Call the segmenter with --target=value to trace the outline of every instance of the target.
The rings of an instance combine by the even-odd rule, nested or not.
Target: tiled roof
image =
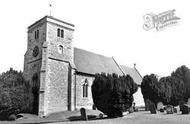
[[[84,50],[78,48],[74,48],[74,63],[78,72],[80,72],[88,74],[94,74],[104,72],[104,73],[108,73],[110,74],[115,73],[119,75],[123,75],[123,71],[126,74],[130,75],[137,84],[140,85],[142,80],[142,78],[141,76],[136,69],[128,67],[122,65],[119,67],[116,62],[112,57],[108,57],[94,53]]]
[[[138,71],[134,68],[129,67],[121,65],[120,66],[126,75],[127,75],[127,74],[131,76],[136,84],[141,85],[142,79],[142,78]]]
[[[76,67],[77,71],[89,74],[94,74],[103,72],[106,73],[115,73],[121,75],[122,75],[122,73],[115,62],[114,61],[111,57],[108,57],[104,56],[94,53],[77,48],[74,48],[74,63]]]

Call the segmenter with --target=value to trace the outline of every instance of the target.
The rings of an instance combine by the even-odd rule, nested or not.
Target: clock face
[[[33,56],[36,57],[37,57],[38,53],[39,55],[39,50],[38,46],[35,46],[33,50]]]

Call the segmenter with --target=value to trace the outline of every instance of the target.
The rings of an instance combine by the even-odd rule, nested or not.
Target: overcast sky
[[[132,67],[135,62],[137,64],[137,68],[142,75],[153,73],[163,76],[169,75],[174,70],[181,65],[185,65],[190,67],[190,55],[189,57],[190,49],[189,42],[190,36],[189,32],[190,24],[190,9],[188,1],[175,0],[133,0],[127,2],[127,0],[5,0],[0,2],[0,55],[1,59],[0,64],[0,73],[5,71],[12,67],[18,70],[23,70],[24,55],[26,51],[27,41],[27,27],[33,23],[46,15],[49,15],[49,4],[52,3],[52,16],[75,25],[74,40],[74,46],[80,48],[107,56],[112,56],[121,64]],[[172,9],[176,9],[176,16],[180,17],[179,24],[175,26],[169,27],[162,31],[156,33],[155,29],[146,32],[142,27],[144,22],[143,17],[144,15],[152,12],[156,14]]]

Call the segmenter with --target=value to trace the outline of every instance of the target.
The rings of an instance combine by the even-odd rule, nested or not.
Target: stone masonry
[[[24,64],[24,76],[26,80],[30,81],[31,89],[33,86],[33,75],[36,74],[38,75],[37,83],[39,91],[38,90],[39,98],[39,102],[38,106],[39,106],[38,114],[41,116],[45,116],[51,113],[56,112],[72,109],[71,105],[67,105],[73,103],[73,99],[72,101],[71,98],[68,98],[69,94],[71,95],[71,90],[67,88],[71,87],[72,81],[74,78],[69,75],[74,75],[73,52],[72,41],[73,37],[72,36],[74,29],[73,30],[74,25],[64,22],[49,16],[45,16],[45,17],[36,22],[28,27],[28,43],[27,50],[25,55]],[[57,29],[59,28],[64,30],[64,37],[57,37]],[[33,56],[34,48],[38,45],[39,52],[37,56]],[[37,39],[34,38],[35,32],[37,30],[39,30],[39,38]],[[59,53],[59,46],[62,46],[62,52],[63,54]],[[35,101],[31,100],[31,105]]]
[[[41,19],[28,27],[28,31],[27,50],[24,57],[24,76],[26,80],[30,82],[30,91],[34,94],[30,99],[30,107],[34,112],[40,116],[46,116],[52,113],[71,110],[70,111],[83,108],[93,109],[93,101],[92,97],[91,88],[94,78],[94,74],[103,72],[108,73],[117,73],[122,74],[121,69],[113,58],[107,57],[83,50],[77,49],[73,47],[73,41],[74,25],[57,19],[50,16],[46,16]],[[132,71],[128,68],[125,68],[126,74],[129,74],[136,78],[138,74],[139,83],[142,79],[137,71]],[[59,35],[60,31],[62,31],[62,36]]]

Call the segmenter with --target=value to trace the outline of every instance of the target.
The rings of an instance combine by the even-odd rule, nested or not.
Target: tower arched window
[[[61,38],[64,38],[64,30],[61,30]]]
[[[36,30],[35,33],[35,37],[33,38],[38,39],[39,39],[39,30]]]
[[[58,27],[57,32],[57,37],[60,37],[60,29]]]
[[[88,97],[88,80],[86,78],[85,81],[83,85],[83,97]]]

